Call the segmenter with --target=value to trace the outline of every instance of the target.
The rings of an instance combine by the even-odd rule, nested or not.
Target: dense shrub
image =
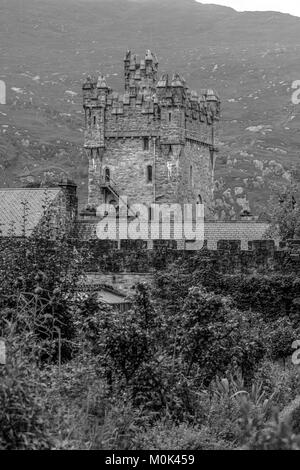
[[[179,451],[200,450],[223,450],[230,449],[230,444],[227,442],[220,439],[213,435],[208,427],[204,427],[192,426],[188,423],[183,423],[176,425],[171,421],[159,421],[155,426],[147,428],[143,430],[139,430],[136,439],[136,450],[175,450]]]
[[[77,306],[74,302],[74,289],[84,271],[84,253],[74,252],[74,241],[61,238],[53,242],[43,238],[23,239],[5,239],[0,242],[0,273],[2,281],[0,287],[0,309],[2,313],[0,319],[0,335],[5,336],[7,325],[14,325],[14,330],[16,334],[27,332],[32,333],[35,342],[39,344],[42,353],[40,359],[44,361],[57,361],[60,347],[62,360],[70,360],[72,353],[72,340],[75,334],[74,319],[74,311]]]
[[[29,449],[45,449],[51,447],[52,438],[50,438],[49,419],[48,409],[45,405],[44,395],[45,393],[44,385],[41,381],[41,375],[40,371],[32,361],[25,357],[15,338],[13,342],[9,343],[9,357],[11,358],[6,366],[0,368],[0,449],[4,450]]]
[[[190,287],[203,286],[208,291],[231,297],[238,310],[258,312],[263,315],[266,321],[274,321],[283,316],[288,316],[295,326],[299,326],[300,310],[299,296],[300,288],[300,279],[294,274],[268,273],[230,274],[223,274],[215,271],[211,265],[206,266],[198,254],[193,257],[180,259],[165,270],[157,273],[154,280],[154,296],[157,303],[171,312],[176,312],[178,305],[187,297]]]
[[[292,423],[285,422],[282,417],[299,392],[300,381],[298,372],[288,361],[293,340],[298,337],[298,279],[291,276],[253,274],[226,276],[214,272],[211,266],[199,265],[199,257],[184,259],[156,275],[153,286],[137,285],[131,311],[120,312],[100,303],[95,295],[88,296],[73,292],[84,271],[84,253],[75,250],[73,242],[62,239],[56,245],[35,239],[30,241],[19,240],[17,245],[6,239],[1,246],[0,273],[8,273],[0,287],[0,334],[7,339],[9,363],[1,372],[0,397],[0,447],[7,449],[125,449],[185,450],[246,448],[255,449],[299,449],[298,408],[293,409]],[[274,407],[281,413],[274,414]]]
[[[266,426],[259,430],[252,429],[246,449],[251,450],[300,450],[300,435],[297,435],[294,433],[289,425],[283,422],[279,422],[277,416],[275,416],[272,422]]]

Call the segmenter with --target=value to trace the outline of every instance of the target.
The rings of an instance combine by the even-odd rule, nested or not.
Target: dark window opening
[[[203,202],[202,197],[199,193],[197,201],[198,204],[202,204]]]
[[[172,120],[172,114],[173,113],[169,112],[169,122],[173,121]]]
[[[111,169],[107,168],[105,170],[105,182],[110,182],[110,170]]]
[[[93,120],[94,118],[94,125],[96,125],[96,116],[94,116]]]
[[[148,216],[150,222],[152,219],[152,209],[150,206],[148,209]]]
[[[148,183],[152,182],[153,178],[153,170],[151,165],[148,165],[147,168],[147,181]]]
[[[193,168],[194,167],[190,166],[190,184],[193,185]]]
[[[172,146],[171,144],[169,147],[169,152],[168,153],[169,155],[173,155],[173,151]]]
[[[148,137],[144,137],[143,141],[143,145],[144,151],[148,151],[149,149],[149,139]]]

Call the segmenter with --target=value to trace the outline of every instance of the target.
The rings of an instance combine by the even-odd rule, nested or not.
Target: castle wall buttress
[[[205,215],[209,216],[212,208],[213,194],[213,186],[212,182],[213,178],[213,167],[212,163],[211,152],[209,148],[194,142],[187,142],[184,149],[185,171],[185,176],[186,186],[188,189],[188,193],[186,197],[188,201],[193,203],[198,202],[202,202],[205,207]]]

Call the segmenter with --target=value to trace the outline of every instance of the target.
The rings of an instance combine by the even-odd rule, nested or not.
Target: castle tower
[[[199,94],[189,90],[183,78],[176,74],[171,77],[164,73],[158,80],[158,62],[156,56],[149,50],[141,61],[128,50],[124,60],[124,71],[125,91],[121,94],[114,92],[109,88],[104,77],[100,76],[98,80],[89,76],[83,86],[83,100],[86,127],[84,144],[89,160],[89,183],[88,204],[95,207],[104,202],[118,204],[120,196],[127,196],[129,205],[137,203],[143,203],[149,206],[153,203],[187,203],[204,202],[207,215],[209,214],[213,197],[213,181],[216,151],[217,128],[220,112],[220,102],[218,96],[211,90],[205,90]]]

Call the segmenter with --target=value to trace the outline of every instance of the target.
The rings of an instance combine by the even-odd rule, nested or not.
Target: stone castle
[[[32,188],[0,189],[0,234],[7,236],[11,226],[15,225],[15,236],[22,236],[22,201],[28,202],[28,235],[39,232],[44,224],[44,205],[51,216],[52,237],[61,232],[63,225],[66,232],[74,227],[82,241],[97,240],[97,225],[101,219],[96,210],[101,203],[119,205],[121,196],[126,196],[128,205],[142,203],[149,207],[154,203],[204,203],[206,210],[204,229],[205,246],[210,250],[218,250],[219,243],[225,240],[240,243],[242,252],[249,249],[249,243],[263,239],[268,226],[268,222],[260,222],[248,216],[234,222],[212,220],[213,185],[218,139],[218,130],[220,115],[220,99],[211,89],[197,93],[189,90],[183,78],[176,74],[170,77],[165,73],[158,79],[158,60],[149,50],[140,62],[135,54],[127,52],[124,61],[124,74],[125,88],[122,94],[114,92],[109,88],[104,77],[100,76],[97,80],[89,77],[83,85],[83,100],[86,127],[84,145],[88,158],[89,171],[88,192],[88,207],[78,215],[78,204],[75,184],[66,179],[53,191]],[[176,234],[174,230],[170,239],[175,242],[178,250],[198,249],[189,242]],[[156,240],[147,239],[147,249],[153,250]],[[117,245],[120,249],[126,241],[119,237]]]
[[[99,204],[106,203],[118,206],[119,197],[127,195],[128,205],[142,203],[150,207],[152,203],[204,203],[207,217],[210,213],[213,197],[213,184],[217,145],[218,124],[220,116],[220,99],[213,90],[202,91],[199,95],[188,88],[185,81],[178,73],[171,77],[167,74],[158,75],[158,62],[156,56],[148,50],[142,60],[128,50],[124,60],[124,94],[111,91],[103,75],[96,79],[88,77],[83,86],[83,102],[86,128],[84,146],[88,156],[89,166],[88,211],[92,213]]]
[[[55,188],[34,188],[0,189],[0,251],[2,238],[9,237],[12,224],[15,237],[30,236],[43,233],[44,226],[54,239],[63,232],[72,239],[72,229],[77,235],[73,238],[79,246],[88,246],[91,257],[85,288],[98,292],[103,301],[126,308],[126,295],[137,282],[151,280],[156,269],[163,269],[182,257],[194,264],[197,255],[197,263],[210,266],[212,270],[228,273],[246,273],[258,270],[266,272],[300,273],[300,240],[294,240],[279,244],[277,240],[263,240],[268,224],[245,217],[237,222],[209,220],[213,198],[213,185],[217,146],[218,124],[220,117],[220,100],[212,90],[203,91],[199,96],[189,90],[183,78],[176,74],[171,78],[165,73],[158,80],[158,63],[155,55],[148,51],[144,59],[138,61],[137,56],[127,52],[124,63],[125,89],[123,94],[114,93],[108,86],[103,75],[98,80],[88,77],[83,86],[83,96],[86,126],[84,145],[88,156],[89,172],[88,207],[79,216],[76,185],[69,180],[63,181]],[[204,247],[195,253],[190,241],[174,237],[167,240],[102,240],[97,238],[96,227],[99,221],[96,209],[101,202],[118,205],[122,196],[128,197],[128,205],[142,203],[150,207],[152,203],[204,203],[206,210],[206,218],[204,226]],[[24,201],[26,201],[27,218],[26,235],[24,229]]]

